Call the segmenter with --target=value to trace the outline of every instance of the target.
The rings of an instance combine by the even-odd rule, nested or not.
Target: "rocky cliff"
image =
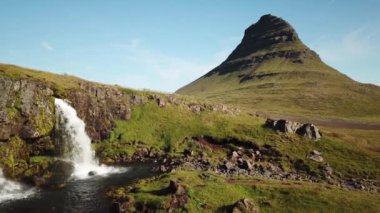
[[[54,130],[56,121],[54,99],[58,98],[67,100],[76,111],[78,115],[86,123],[86,131],[94,143],[109,139],[112,131],[116,126],[116,122],[129,120],[131,116],[131,110],[133,106],[143,105],[149,102],[161,108],[171,105],[179,109],[185,109],[192,114],[197,115],[204,111],[219,111],[223,113],[238,113],[237,109],[229,109],[222,105],[210,105],[193,102],[186,103],[183,99],[175,96],[150,92],[140,92],[120,87],[101,84],[87,81],[71,76],[59,75],[27,69],[15,66],[0,64],[0,168],[3,168],[6,176],[14,178],[44,176],[53,162],[53,157],[57,156],[60,144],[54,140],[60,134]]]
[[[65,87],[49,80],[48,78],[42,78],[38,76],[38,72],[28,70],[26,75],[22,74],[26,69],[8,65],[0,65],[0,163],[6,176],[15,177],[25,176],[25,172],[32,173],[39,169],[31,170],[31,159],[55,155],[54,129],[55,123],[55,113],[54,98],[57,97],[68,100],[77,111],[78,115],[86,122],[86,130],[93,141],[99,141],[108,138],[116,120],[127,120],[130,116],[131,111],[130,106],[130,95],[118,87],[113,87],[77,79],[75,83]],[[15,73],[14,69],[20,70]]]

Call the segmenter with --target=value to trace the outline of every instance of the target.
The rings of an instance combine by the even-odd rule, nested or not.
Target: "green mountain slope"
[[[180,89],[175,93],[196,96],[219,102],[237,105],[250,111],[259,111],[333,118],[339,118],[380,121],[380,88],[373,85],[358,83],[327,65],[321,60],[317,54],[302,43],[293,27],[283,19],[270,15],[265,15],[256,23],[245,30],[245,34],[241,42],[225,61],[205,75]]]
[[[93,147],[100,162],[107,164],[115,164],[126,165],[131,162],[156,161],[155,168],[163,173],[152,179],[143,179],[131,184],[126,182],[124,186],[115,186],[104,190],[111,199],[124,207],[138,208],[142,205],[153,208],[152,212],[165,212],[177,196],[164,193],[171,179],[185,186],[184,199],[187,205],[180,207],[188,212],[226,212],[234,203],[243,198],[251,199],[262,212],[357,212],[364,208],[369,212],[376,212],[380,205],[378,192],[380,173],[380,130],[351,130],[321,127],[323,135],[319,141],[314,141],[295,134],[274,131],[263,126],[265,120],[234,109],[190,97],[146,91],[139,91],[87,81],[73,76],[61,75],[28,69],[12,65],[0,64],[0,167],[6,177],[43,187],[55,187],[56,182],[51,182],[54,176],[54,166],[60,158],[58,152],[60,144],[56,143],[54,98],[68,99],[86,125],[86,131],[93,141]],[[320,162],[310,159],[310,154],[315,150],[321,153],[324,161]],[[227,174],[223,169],[232,166]]]

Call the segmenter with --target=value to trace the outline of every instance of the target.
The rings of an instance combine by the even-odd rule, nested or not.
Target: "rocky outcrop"
[[[310,59],[314,60],[321,61],[318,55],[303,44],[299,38],[294,28],[286,21],[281,18],[269,14],[261,17],[259,21],[246,29],[242,41],[223,63],[205,75],[207,77],[215,74],[224,75],[233,71],[234,72],[247,69],[254,71],[262,63],[277,58],[282,58],[294,63],[302,64],[306,60]],[[248,80],[265,77],[250,71],[250,74],[239,75],[241,83]],[[282,46],[293,47],[284,49],[283,51]],[[271,75],[275,75],[274,71]]]
[[[13,136],[17,135],[18,136],[25,140],[33,140],[49,134],[53,129],[55,120],[54,117],[54,101],[52,97],[53,91],[47,87],[42,82],[20,79],[13,79],[0,77],[0,141],[7,141]]]
[[[314,124],[309,124],[311,123],[304,124],[287,120],[277,120],[267,119],[265,125],[266,127],[286,133],[290,133],[294,134],[294,133],[305,137],[306,138],[311,139],[317,141],[321,138],[321,134],[319,130]]]
[[[52,165],[50,170],[51,170],[52,175],[49,180],[48,184],[51,186],[60,188],[64,186],[66,182],[71,175],[74,170],[74,166],[72,164],[65,161],[60,160],[56,160]]]
[[[259,211],[259,209],[251,199],[245,198],[236,202],[232,207],[232,213],[258,213]]]
[[[114,127],[114,121],[118,119],[127,120],[129,119],[131,114],[130,104],[130,95],[124,93],[117,88],[91,83],[82,83],[79,89],[72,89],[68,91],[66,99],[68,99],[76,110],[79,117],[85,121],[86,125],[86,131],[93,140],[97,141],[105,139],[109,137],[110,133]],[[134,99],[136,101],[140,101],[135,99]]]

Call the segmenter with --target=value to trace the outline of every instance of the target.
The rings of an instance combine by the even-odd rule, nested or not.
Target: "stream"
[[[85,122],[78,117],[76,110],[72,107],[68,101],[56,98],[55,101],[56,113],[55,136],[55,146],[60,155],[60,159],[70,163],[73,167],[73,171],[69,181],[63,189],[40,189],[32,188],[16,182],[6,179],[3,175],[0,167],[0,213],[11,213],[9,212],[24,213],[28,212],[37,213],[66,212],[70,213],[93,212],[109,212],[110,202],[104,194],[109,186],[120,186],[132,183],[135,180],[148,177],[155,175],[152,171],[153,163],[139,163],[131,164],[126,167],[118,167],[101,165],[95,157],[95,152],[92,148],[90,139],[85,130]]]
[[[121,173],[111,174],[107,176],[97,176],[85,179],[80,179],[69,181],[64,189],[36,189],[35,194],[26,198],[20,198],[16,200],[10,200],[0,203],[0,213],[38,213],[63,212],[72,213],[91,212],[98,213],[109,212],[109,209],[111,202],[105,195],[106,189],[111,186],[121,186],[130,184],[137,179],[151,177],[156,174],[152,171],[153,163],[136,163],[128,166],[127,172]]]

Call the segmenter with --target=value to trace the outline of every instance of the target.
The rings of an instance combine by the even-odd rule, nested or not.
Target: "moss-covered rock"
[[[4,174],[9,177],[13,178],[17,178],[21,176],[26,169],[28,168],[27,161],[29,157],[29,151],[28,147],[24,141],[21,138],[17,137],[13,137],[6,143],[4,143],[0,144],[0,165],[3,169]]]
[[[12,79],[0,76],[0,140],[9,140],[13,135],[17,135],[26,140],[31,139],[35,139],[48,134],[51,132],[54,126],[54,105],[52,98],[53,91],[44,84],[35,80]]]

